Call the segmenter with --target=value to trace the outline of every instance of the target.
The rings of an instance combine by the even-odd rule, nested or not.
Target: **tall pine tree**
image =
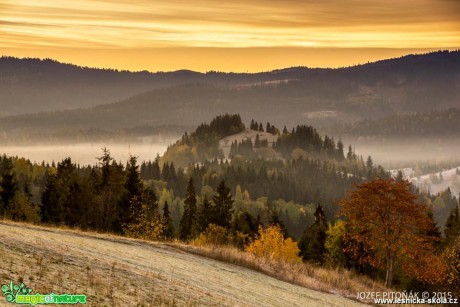
[[[172,219],[170,215],[169,206],[167,201],[165,201],[163,209],[163,221],[164,229],[163,233],[164,237],[168,240],[172,239],[174,237],[174,233],[175,231]]]
[[[184,211],[183,215],[180,222],[180,230],[179,235],[181,240],[187,240],[191,238],[194,234],[196,227],[197,203],[196,199],[196,195],[193,178],[191,177],[188,184],[186,191],[186,195]]]
[[[13,169],[13,164],[11,158],[3,158],[3,164],[1,176],[0,187],[0,216],[2,216],[9,211],[12,206],[12,202],[15,195],[18,192],[19,188],[16,176]]]
[[[460,233],[460,221],[459,210],[458,206],[455,206],[455,207],[451,212],[447,220],[444,231],[446,244],[447,243],[452,242],[457,238],[459,237]]]
[[[216,193],[213,197],[214,207],[215,212],[214,217],[213,223],[219,226],[229,229],[232,216],[233,212],[233,202],[232,196],[230,192],[230,188],[226,186],[225,180],[222,180],[218,186]]]
[[[315,222],[309,227],[305,230],[298,244],[301,251],[300,254],[304,261],[310,261],[322,264],[324,261],[325,250],[326,232],[328,228],[327,221],[322,206],[318,205],[316,208],[314,215],[315,217]]]
[[[205,230],[213,219],[212,215],[213,213],[212,206],[206,194],[203,198],[198,212],[197,223],[197,230],[201,232]]]
[[[131,200],[135,197],[139,197],[142,192],[142,182],[140,176],[139,167],[137,163],[137,158],[131,155],[126,166],[126,180],[124,184],[126,191],[124,196],[120,203],[119,222],[120,224],[131,223],[131,216],[132,215],[128,214],[130,206]]]

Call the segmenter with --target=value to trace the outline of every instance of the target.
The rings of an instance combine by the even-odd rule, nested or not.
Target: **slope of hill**
[[[216,114],[227,112],[232,113],[239,112],[245,121],[256,115],[278,125],[289,122],[293,124],[306,123],[317,126],[348,122],[363,119],[375,119],[400,113],[429,111],[435,109],[439,110],[452,107],[460,107],[460,51],[444,52],[415,55],[342,69],[313,69],[301,68],[257,74],[230,74],[212,73],[204,74],[186,73],[183,78],[176,78],[174,73],[147,76],[170,80],[162,83],[170,86],[153,90],[116,103],[101,105],[93,108],[62,112],[42,113],[2,118],[0,130],[7,133],[24,130],[47,133],[65,129],[73,133],[79,129],[117,129],[144,126],[174,125],[193,126],[210,119]],[[38,109],[28,108],[29,101],[41,101],[41,96],[33,89],[42,90],[47,94],[62,92],[43,85],[35,87],[25,82],[14,81],[14,87],[10,79],[8,91],[2,90],[2,103],[11,102],[23,112],[31,112]],[[85,93],[102,103],[112,100],[98,98],[106,91],[91,78],[82,79],[93,84],[77,95],[69,94],[60,102],[75,98],[78,107],[89,106],[95,102],[78,96]],[[114,94],[120,99],[127,96],[128,92],[119,93],[126,87],[120,83],[108,82],[110,86],[118,87]],[[20,98],[24,93],[33,93],[34,100]],[[133,82],[154,87],[151,82]],[[281,82],[265,82],[269,80],[288,80]],[[98,91],[97,95],[90,91],[91,87]],[[138,74],[118,73],[131,75],[138,76]],[[57,83],[59,88],[66,88]]]
[[[409,114],[399,114],[375,120],[366,120],[348,124],[338,125],[324,129],[325,132],[338,136],[351,136],[357,138],[372,138],[383,139],[387,138],[398,139],[412,138],[453,137],[460,137],[460,131],[458,124],[460,121],[460,108],[450,108],[445,110],[413,113]]]
[[[225,157],[229,158],[231,148],[231,144],[235,142],[242,143],[240,142],[247,140],[251,140],[253,144],[256,139],[257,135],[259,136],[260,140],[267,140],[269,146],[271,147],[278,139],[278,135],[265,132],[257,131],[250,129],[246,129],[238,134],[231,135],[223,138],[219,141],[219,146],[222,150]]]
[[[135,306],[139,305],[172,306],[303,306],[309,305],[322,306],[357,306],[361,304],[339,296],[320,292],[287,283],[248,269],[191,254],[164,244],[146,242],[113,236],[46,228],[22,224],[0,222],[0,258],[4,264],[0,268],[2,284],[22,278],[24,283],[36,293],[86,293],[89,306]],[[0,305],[10,305],[1,297]]]
[[[435,195],[450,188],[453,195],[459,195],[460,191],[460,166],[455,168],[444,170],[437,173],[426,174],[421,176],[411,176],[406,179],[408,179],[421,190],[428,192]]]

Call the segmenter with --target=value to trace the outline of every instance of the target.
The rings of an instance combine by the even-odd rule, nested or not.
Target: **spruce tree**
[[[110,154],[110,150],[104,147],[103,149],[102,147],[103,154],[102,156],[97,158],[99,162],[99,166],[101,171],[101,176],[99,185],[101,186],[99,187],[104,187],[108,186],[110,177],[111,175],[111,165],[113,161],[113,159]]]
[[[355,154],[354,153],[351,145],[349,145],[348,150],[347,156],[346,159],[352,161],[350,160],[354,160],[355,156]]]
[[[137,164],[137,158],[134,156],[130,156],[129,160],[126,166],[126,180],[124,185],[126,192],[122,199],[120,203],[120,215],[119,219],[121,224],[130,223],[130,216],[128,213],[130,205],[132,198],[136,197],[141,195],[142,191],[142,182],[140,177],[139,168]]]
[[[205,230],[213,219],[212,215],[213,213],[213,209],[209,200],[208,199],[207,195],[204,195],[204,196],[201,202],[200,208],[198,213],[197,224],[197,230],[201,232]]]
[[[229,229],[233,211],[233,201],[232,196],[230,192],[230,188],[226,186],[225,180],[222,180],[219,185],[217,189],[216,194],[213,198],[215,214],[213,223],[219,226]]]
[[[3,166],[1,175],[0,186],[0,216],[3,216],[9,210],[15,195],[18,192],[19,188],[16,176],[13,169],[13,164],[11,158],[3,158]]]
[[[259,125],[259,129],[258,130],[262,132],[264,132],[263,126],[261,122]]]
[[[183,215],[180,222],[180,230],[179,235],[181,240],[187,240],[191,238],[196,227],[196,215],[197,211],[196,202],[196,194],[194,184],[192,176],[189,180],[188,185],[186,191],[186,195],[184,211]]]
[[[338,161],[343,161],[344,159],[344,146],[341,140],[340,139],[337,143],[337,153],[336,157]]]
[[[60,201],[60,197],[59,188],[57,184],[57,177],[53,169],[48,169],[45,174],[45,181],[41,196],[41,201],[42,205],[40,213],[42,222],[49,223],[59,223],[63,221],[62,215],[64,211]]]
[[[284,238],[286,238],[289,236],[287,230],[286,226],[280,218],[280,215],[278,210],[274,209],[271,212],[271,214],[269,224],[272,225],[278,225],[280,228],[280,230],[283,234]]]
[[[152,164],[152,179],[159,180],[161,179],[161,172],[159,164],[159,160],[160,158],[158,154],[157,156]]]
[[[452,242],[457,238],[459,237],[460,233],[460,222],[459,209],[457,205],[451,212],[447,220],[444,231],[446,244],[447,243]]]
[[[163,209],[163,221],[164,229],[163,234],[165,238],[169,240],[173,238],[174,237],[174,233],[175,231],[172,219],[170,215],[169,206],[167,201],[165,201]]]
[[[121,163],[117,163],[110,155],[110,151],[103,147],[103,155],[98,158],[99,162],[97,170],[93,175],[92,181],[94,185],[93,188],[99,195],[95,200],[93,207],[95,214],[99,216],[94,221],[96,229],[107,231],[114,231],[121,232],[120,210],[121,212],[120,204],[126,192],[125,186],[126,178],[124,167]]]
[[[146,188],[141,194],[143,203],[145,204],[147,217],[150,219],[158,219],[159,217],[159,207],[158,198],[154,190],[150,188]]]
[[[326,232],[328,228],[327,221],[322,206],[318,205],[316,208],[314,215],[315,217],[315,222],[309,227],[305,230],[298,244],[300,251],[300,255],[304,261],[310,261],[322,264],[324,261],[325,250]]]
[[[434,244],[437,249],[440,245],[441,241],[441,232],[440,232],[435,220],[434,219],[432,206],[430,206],[428,212],[428,216],[430,225],[429,226],[426,232],[426,235],[434,239]]]
[[[231,229],[232,233],[237,234],[235,233],[239,232],[243,234],[247,234],[251,237],[254,237],[258,230],[258,226],[255,218],[249,213],[245,211],[240,211],[234,214],[236,215],[232,221],[232,225]]]
[[[139,166],[137,164],[137,158],[134,156],[130,156],[129,160],[126,167],[127,176],[125,184],[125,187],[129,194],[130,198],[141,193],[142,189],[142,182],[140,176],[139,170]]]

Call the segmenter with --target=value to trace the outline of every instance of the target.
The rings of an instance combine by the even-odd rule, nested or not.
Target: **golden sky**
[[[226,1],[220,0],[165,0],[0,0],[0,54],[23,57],[47,57],[81,65],[136,70],[164,71],[180,69],[234,71],[262,71],[292,66],[329,67],[346,66],[384,58],[431,50],[460,48],[460,0],[452,0],[241,0]]]

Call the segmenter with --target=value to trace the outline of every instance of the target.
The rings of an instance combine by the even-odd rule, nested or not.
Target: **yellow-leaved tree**
[[[295,242],[290,238],[284,239],[283,233],[278,225],[272,225],[265,229],[263,227],[259,227],[259,235],[252,243],[245,247],[246,251],[253,254],[258,257],[279,261],[294,262],[300,262],[302,261],[299,255],[300,251],[296,242]]]

